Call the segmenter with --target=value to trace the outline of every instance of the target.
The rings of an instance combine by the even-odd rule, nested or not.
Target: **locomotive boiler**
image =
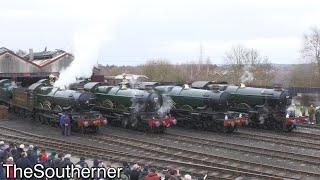
[[[93,93],[95,96],[95,109],[101,112],[109,119],[110,123],[121,126],[125,128],[129,128],[136,129],[144,131],[162,132],[168,127],[176,123],[175,118],[165,111],[162,111],[164,104],[162,96],[155,93],[151,93],[143,90],[133,89],[127,88],[123,83],[119,86],[104,86],[97,82],[91,82],[84,85],[84,89],[89,92]]]
[[[288,91],[278,87],[271,89],[261,88],[247,87],[243,85],[239,86],[232,85],[228,84],[222,84],[208,81],[202,88],[207,89],[214,91],[220,91],[229,93],[228,99],[229,105],[229,109],[233,111],[242,112],[249,114],[250,125],[256,127],[261,127],[269,129],[278,129],[288,131],[292,131],[296,126],[296,118],[286,111],[291,104],[291,98],[289,95]]]
[[[235,112],[228,111],[228,93],[224,92],[214,92],[207,90],[190,88],[186,85],[182,87],[180,86],[155,86],[155,91],[161,94],[165,94],[170,97],[171,97],[175,104],[174,109],[173,107],[172,112],[178,119],[180,127],[181,126],[192,128],[196,128],[200,129],[217,131],[228,132],[232,132],[239,126],[247,122],[244,115],[243,117],[242,114]]]

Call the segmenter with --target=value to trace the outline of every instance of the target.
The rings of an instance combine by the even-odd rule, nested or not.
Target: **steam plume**
[[[125,3],[122,2],[120,7],[120,2],[112,1],[95,1],[92,3],[84,3],[80,1],[77,1],[77,5],[73,6],[72,13],[78,14],[82,15],[80,20],[82,24],[76,31],[74,34],[73,50],[74,56],[74,60],[69,67],[61,71],[60,74],[59,79],[55,82],[54,86],[60,87],[63,86],[68,86],[76,81],[76,77],[90,77],[93,68],[99,58],[100,47],[107,41],[112,39],[113,35],[113,31],[120,18],[123,13]],[[86,14],[87,8],[95,8],[95,13]]]

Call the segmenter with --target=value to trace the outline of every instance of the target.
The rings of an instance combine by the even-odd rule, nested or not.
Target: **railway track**
[[[180,156],[180,161],[174,160],[175,154],[170,158],[164,157],[158,154],[151,155],[153,154],[151,152],[155,153],[157,151],[152,151],[148,148],[149,155],[134,152],[132,153],[124,152],[82,144],[74,142],[68,142],[64,140],[48,137],[26,132],[22,132],[8,127],[0,126],[1,139],[11,142],[22,143],[29,143],[36,144],[43,148],[54,149],[62,152],[76,154],[74,155],[84,156],[92,158],[96,158],[98,157],[103,160],[112,161],[116,162],[127,161],[133,163],[147,164],[151,164],[156,167],[160,169],[164,167],[173,166],[188,168],[188,173],[195,175],[200,175],[199,172],[207,171],[209,179],[234,179],[240,177],[254,177],[260,179],[279,179],[288,178],[285,176],[280,176],[268,175],[265,173],[258,174],[247,171],[240,171],[241,168],[237,169],[231,169],[196,163],[189,158],[191,161],[181,161],[182,158]]]
[[[287,146],[293,146],[308,149],[320,150],[320,143],[304,139],[303,140],[299,140],[292,138],[292,134],[291,136],[285,135],[280,135],[268,133],[262,133],[245,130],[242,130],[238,132],[237,137],[245,138],[246,139],[250,139],[254,140],[267,142],[284,145]],[[295,137],[300,137],[300,135],[299,135]]]
[[[178,154],[179,158],[183,158],[187,161],[191,159],[197,159],[198,163],[204,163],[207,165],[212,165],[224,167],[231,169],[231,168],[243,171],[249,171],[252,173],[258,173],[263,174],[274,175],[285,178],[304,178],[300,175],[307,177],[311,176],[316,177],[320,176],[320,174],[316,173],[290,169],[285,167],[274,166],[252,162],[247,161],[243,161],[239,159],[229,158],[231,157],[216,156],[211,154],[207,154],[171,146],[163,145],[161,143],[157,143],[143,140],[139,140],[135,138],[120,136],[122,135],[115,135],[110,133],[108,134],[103,134],[103,137],[94,137],[99,141],[104,141],[108,142],[113,141],[113,143],[122,143],[127,144],[131,143],[136,148],[154,151],[157,153],[162,154],[166,153],[173,154]],[[306,160],[298,159],[299,160],[306,162],[311,159],[310,158]],[[311,161],[318,165],[318,163],[313,160]],[[177,137],[179,135],[173,134]],[[188,141],[189,144],[193,142]]]
[[[165,138],[166,139],[170,139],[178,141],[200,145],[205,146],[222,148],[227,149],[231,149],[237,151],[239,151],[256,155],[262,155],[266,156],[271,157],[303,163],[315,165],[319,166],[320,164],[320,157],[316,156],[314,156],[298,153],[283,151],[258,147],[248,145],[238,144],[230,142],[219,140],[204,138],[191,136],[191,135],[179,133],[174,133],[170,132]]]

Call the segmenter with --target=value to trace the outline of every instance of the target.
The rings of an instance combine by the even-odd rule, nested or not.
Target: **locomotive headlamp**
[[[158,121],[155,122],[156,127],[159,127],[160,126],[160,122]]]
[[[286,118],[289,118],[290,117],[289,114],[286,114]]]
[[[239,116],[239,118],[242,118],[242,113],[240,113]]]
[[[103,121],[103,124],[107,124],[107,120],[105,118]]]
[[[225,116],[225,120],[228,120],[228,116],[226,114]]]
[[[86,121],[84,121],[84,126],[87,127],[89,126],[89,123]]]

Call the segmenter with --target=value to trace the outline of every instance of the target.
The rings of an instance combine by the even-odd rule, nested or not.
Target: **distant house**
[[[35,52],[31,49],[29,50],[29,54],[24,55],[24,56],[19,53],[16,53],[4,47],[0,48],[0,78],[9,78],[16,79],[28,77],[42,78],[46,78],[51,74],[58,75],[60,71],[68,67],[74,59],[73,55],[62,50],[47,51],[46,49],[41,52]]]

